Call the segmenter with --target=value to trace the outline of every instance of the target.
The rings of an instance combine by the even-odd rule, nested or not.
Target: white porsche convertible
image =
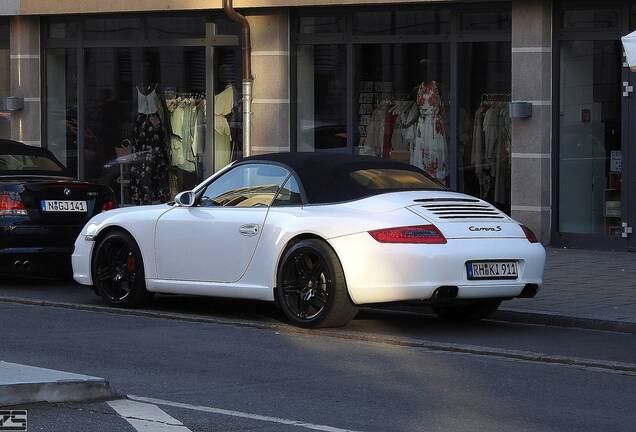
[[[84,228],[76,242],[72,259],[75,281],[92,286],[108,305],[135,308],[147,302],[154,292],[256,299],[276,302],[292,324],[308,327],[343,326],[355,316],[359,305],[404,301],[419,301],[429,304],[440,317],[456,320],[485,318],[494,312],[503,300],[535,296],[542,283],[546,251],[532,232],[486,202],[467,195],[451,192],[411,165],[369,157],[309,153],[254,156],[232,164],[192,190],[178,194],[174,203],[112,210],[95,216]]]

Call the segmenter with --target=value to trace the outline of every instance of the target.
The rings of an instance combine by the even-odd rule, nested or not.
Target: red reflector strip
[[[381,243],[395,243],[418,244],[446,244],[447,240],[437,227],[431,224],[431,225],[410,226],[370,231],[369,234],[377,241]]]

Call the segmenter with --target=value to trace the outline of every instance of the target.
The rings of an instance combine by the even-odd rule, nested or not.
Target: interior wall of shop
[[[12,17],[10,23],[10,95],[24,98],[24,110],[11,113],[11,139],[23,142],[27,144],[37,146],[41,146],[41,90],[40,77],[41,73],[40,50],[40,22],[39,17]]]
[[[252,32],[252,65],[254,78],[253,99],[253,117],[252,154],[290,151],[290,107],[289,52],[289,10],[285,8],[280,9],[258,10],[248,16]]]
[[[514,0],[512,4],[512,100],[532,102],[532,117],[525,119],[512,119],[512,162],[511,207],[513,217],[529,226],[541,239],[542,243],[551,243],[551,215],[553,208],[551,200],[552,174],[551,176],[552,98],[552,0]]]

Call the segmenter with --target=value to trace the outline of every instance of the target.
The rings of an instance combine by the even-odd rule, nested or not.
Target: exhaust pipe
[[[535,297],[539,290],[539,286],[536,284],[526,284],[522,291],[518,296],[518,298],[533,298]]]
[[[458,286],[443,286],[436,289],[432,295],[431,300],[436,301],[442,301],[451,300],[456,298],[458,294]]]
[[[24,270],[29,270],[31,266],[31,262],[29,260],[25,260],[27,261],[24,261],[22,265]]]
[[[23,261],[19,260],[17,260],[13,262],[12,267],[14,270],[21,271],[25,271],[30,269],[31,265],[31,261],[27,260]]]

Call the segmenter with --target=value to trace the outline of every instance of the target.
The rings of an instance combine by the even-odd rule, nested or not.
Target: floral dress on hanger
[[[417,125],[415,141],[411,149],[410,163],[422,169],[431,177],[443,183],[447,183],[448,171],[448,156],[446,142],[446,134],[441,114],[443,106],[438,90],[437,83],[434,81],[430,83],[422,83],[418,89],[417,102],[420,114]]]

